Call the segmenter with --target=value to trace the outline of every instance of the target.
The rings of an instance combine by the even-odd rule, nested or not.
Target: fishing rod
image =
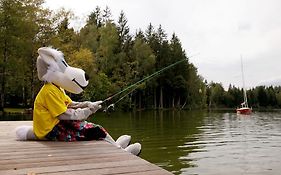
[[[158,75],[162,72],[186,60],[187,59],[182,59],[184,60],[179,60],[179,61],[164,68],[146,77],[131,85],[115,94],[109,97],[102,102],[103,103],[110,100],[111,99],[118,95],[123,93],[124,92],[128,90],[130,90],[130,91],[118,99],[116,102],[112,103],[106,107],[104,108],[103,112],[107,112],[114,111],[115,107],[115,105],[127,96],[137,89],[141,83],[152,78],[157,75]]]
[[[183,58],[185,59],[182,59],[161,69],[146,77],[142,79],[131,85],[130,85],[122,90],[108,97],[104,100],[101,102],[103,103],[110,100],[124,92],[125,92],[136,86],[136,87],[143,82],[148,80],[171,68],[185,61],[187,61],[187,58]],[[198,54],[196,54],[189,57],[190,58],[194,56]]]
[[[165,67],[162,69],[144,78],[131,85],[130,85],[122,90],[116,93],[111,96],[110,96],[104,100],[103,99],[103,103],[107,101],[112,99],[113,98],[126,91],[129,90],[134,87],[147,80],[152,78],[157,75],[166,70],[184,61],[186,61],[186,59],[181,59],[183,60],[180,60],[166,67]]]

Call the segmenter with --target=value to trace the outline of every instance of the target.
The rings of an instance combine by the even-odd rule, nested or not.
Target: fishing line
[[[187,59],[192,57],[196,55],[198,55],[199,54],[195,54],[195,55],[193,55],[187,58],[185,58],[176,62],[165,67],[144,78],[131,85],[130,85],[122,90],[116,93],[111,96],[110,96],[104,100],[103,100],[102,104],[103,103],[110,100],[119,95],[122,94],[122,93],[127,91],[134,87],[139,85],[141,83],[150,79],[171,68],[185,61],[189,61]]]
[[[130,93],[127,93],[120,98],[115,102],[107,106],[103,111],[103,112],[114,111],[115,107],[115,105],[127,96],[131,94],[132,93],[134,93],[132,92],[136,90],[138,86],[137,86],[130,91],[128,92]]]

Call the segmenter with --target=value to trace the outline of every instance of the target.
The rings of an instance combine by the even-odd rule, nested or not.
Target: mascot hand
[[[92,112],[94,113],[102,107],[102,105],[101,107],[102,101],[98,101],[94,102],[91,102],[88,107],[89,107]]]
[[[89,101],[79,102],[72,101],[71,105],[70,103],[68,107],[71,108],[75,109],[79,108],[83,109],[81,108],[85,108],[89,107],[89,106],[92,102]]]

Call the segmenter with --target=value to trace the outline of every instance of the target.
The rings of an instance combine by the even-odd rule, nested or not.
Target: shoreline
[[[161,109],[138,109],[130,111],[130,112],[134,111],[138,112],[139,111],[170,111],[174,110],[179,111],[183,110],[184,111],[199,111],[214,112],[218,111],[219,112],[236,112],[236,108],[218,108],[194,109],[188,109],[168,108],[165,108]],[[0,110],[0,115],[6,115],[4,114],[12,115],[19,115],[19,114],[23,115],[32,114],[33,110],[32,108],[4,108],[4,113],[1,111]],[[281,112],[281,108],[253,108],[253,111],[256,112]],[[123,112],[127,112],[129,111],[125,111]]]

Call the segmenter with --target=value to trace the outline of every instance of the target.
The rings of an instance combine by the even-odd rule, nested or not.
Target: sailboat
[[[241,103],[240,107],[236,109],[236,113],[239,114],[241,114],[248,115],[252,113],[252,108],[249,108],[248,104],[246,91],[245,86],[244,75],[243,68],[242,55],[241,57],[241,68],[242,72],[243,88],[243,92],[244,102]]]

